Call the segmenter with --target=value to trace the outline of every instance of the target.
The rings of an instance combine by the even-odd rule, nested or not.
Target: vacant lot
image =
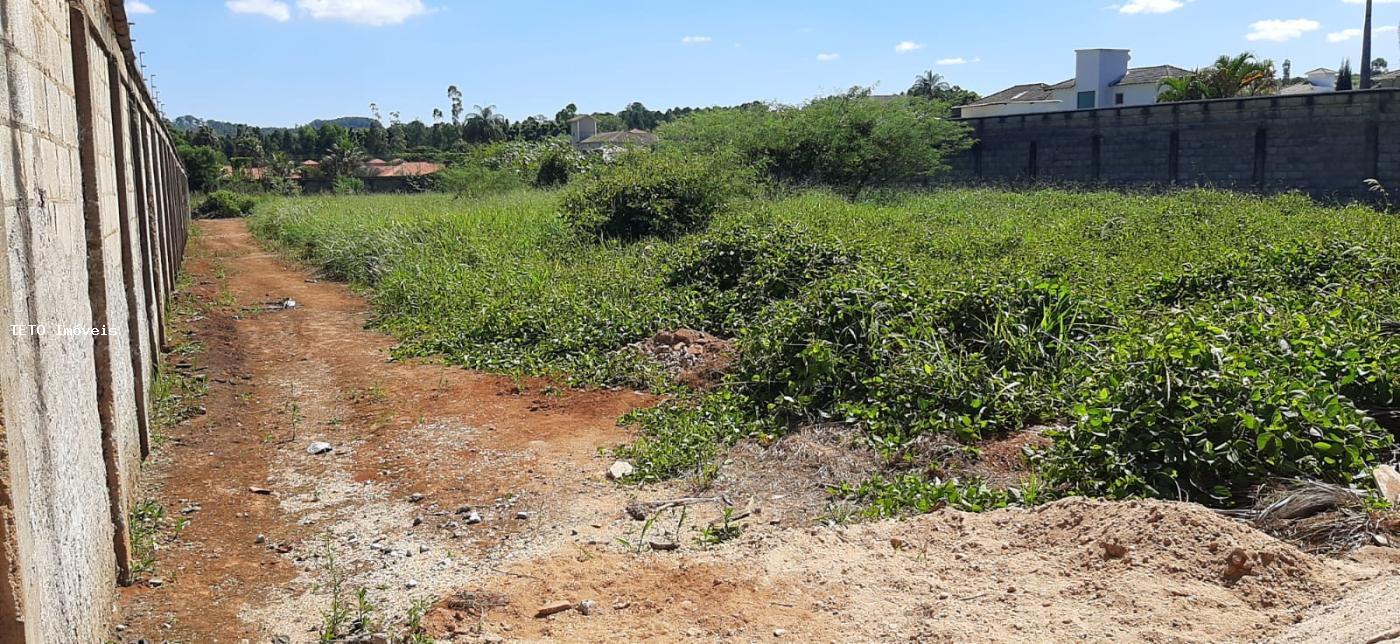
[[[1394,384],[1394,341],[1379,331],[1395,315],[1393,221],[1367,211],[1208,193],[1159,197],[961,191],[860,202],[814,194],[742,203],[690,238],[602,244],[573,236],[556,215],[556,194],[534,191],[475,201],[433,196],[294,199],[271,203],[255,219],[199,222],[159,399],[161,438],[141,508],[141,580],[124,591],[114,641],[360,641],[379,631],[396,641],[618,640],[979,641],[1365,641],[1387,632],[1399,564],[1392,549],[1364,545],[1339,558],[1315,551],[1394,539],[1395,524],[1362,503],[1290,526],[1327,537],[1286,543],[1193,503],[1057,499],[1075,493],[1190,495],[1211,504],[1239,504],[1266,475],[1295,472],[1344,482],[1390,454],[1391,437],[1378,421]],[[619,485],[606,476],[619,454],[637,469]],[[255,231],[309,263],[291,261],[249,236]],[[1155,481],[1190,466],[1166,494]],[[902,521],[862,518],[942,509]],[[1172,455],[1181,450],[1215,465],[1208,469]]]
[[[932,193],[888,193],[853,202],[820,191],[744,201],[727,208],[705,231],[677,239],[621,242],[581,238],[566,227],[555,193],[531,191],[478,200],[425,196],[294,199],[271,203],[252,222],[254,233],[288,248],[332,277],[366,288],[377,310],[374,325],[400,338],[399,356],[434,356],[492,372],[565,376],[581,384],[642,386],[676,394],[670,404],[630,416],[642,437],[617,452],[636,465],[635,481],[687,477],[702,490],[715,474],[714,459],[727,446],[749,437],[764,442],[804,427],[839,425],[850,429],[882,464],[879,472],[832,490],[876,515],[930,509],[948,503],[968,510],[1041,501],[1063,494],[1144,495],[1229,506],[1246,503],[1256,486],[1276,476],[1358,483],[1394,453],[1391,415],[1400,391],[1400,338],[1385,334],[1383,321],[1400,319],[1400,219],[1366,209],[1321,207],[1298,195],[1264,198],[1198,190],[1158,196],[1100,192],[955,190]],[[680,329],[702,330],[734,348],[707,379],[665,368],[649,338]],[[994,486],[956,466],[989,442],[1005,439],[1033,447],[1033,467]]]

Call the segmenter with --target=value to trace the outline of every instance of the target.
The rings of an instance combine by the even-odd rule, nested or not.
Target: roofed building
[[[1129,68],[1130,51],[1125,49],[1083,49],[1076,51],[1076,77],[1054,84],[1034,83],[1013,86],[960,108],[960,117],[967,118],[1150,104],[1155,103],[1160,92],[1159,87],[1162,79],[1190,75],[1189,70],[1169,65]]]
[[[589,115],[580,115],[569,120],[571,143],[578,149],[584,151],[600,151],[610,148],[623,148],[631,146],[652,146],[659,140],[655,135],[644,130],[637,129],[609,132],[598,132],[598,119]]]

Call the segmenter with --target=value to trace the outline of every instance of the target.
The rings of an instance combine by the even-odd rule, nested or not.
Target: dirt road
[[[258,247],[240,220],[201,222],[186,268],[199,309],[175,329],[183,372],[206,378],[205,412],[171,428],[146,470],[146,496],[167,509],[150,572],[121,594],[115,641],[233,642],[314,641],[328,628],[400,636],[414,632],[441,640],[629,641],[643,639],[846,641],[1253,641],[1279,635],[1299,622],[1326,637],[1329,602],[1394,581],[1400,562],[1394,550],[1368,549],[1342,560],[1317,558],[1195,506],[1152,502],[1104,503],[1072,499],[1039,508],[970,515],[946,511],[908,521],[841,526],[816,523],[820,508],[799,508],[747,485],[753,460],[735,452],[717,489],[749,513],[738,536],[711,546],[697,540],[723,526],[712,503],[664,513],[654,524],[634,521],[623,509],[631,503],[684,496],[681,484],[635,489],[607,482],[604,449],[629,439],[617,418],[654,398],[629,391],[575,391],[429,363],[390,361],[391,338],[365,328],[370,308],[364,299]],[[1238,548],[1250,559],[1248,575],[1227,575],[1227,559]],[[572,607],[547,618],[535,613],[555,601]],[[307,451],[317,441],[331,445],[326,454]]]

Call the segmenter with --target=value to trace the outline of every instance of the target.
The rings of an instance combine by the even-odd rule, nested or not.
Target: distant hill
[[[215,120],[207,120],[191,115],[186,115],[175,118],[171,123],[174,128],[183,131],[194,131],[206,125],[221,137],[231,136],[237,133],[240,126],[247,127],[246,125]],[[316,119],[308,124],[312,127],[318,129],[328,124],[333,124],[350,129],[368,129],[374,121],[370,117],[348,116],[332,119]],[[264,132],[270,132],[290,129],[282,127],[257,127]]]

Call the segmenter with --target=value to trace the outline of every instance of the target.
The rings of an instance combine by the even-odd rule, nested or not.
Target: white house
[[[1324,68],[1319,68],[1305,73],[1306,82],[1286,86],[1279,91],[1279,95],[1292,95],[1334,92],[1336,87],[1338,72]]]
[[[967,118],[1151,104],[1157,101],[1161,79],[1189,75],[1191,71],[1169,65],[1129,69],[1130,51],[1125,49],[1076,49],[1076,74],[1074,78],[1052,85],[1037,83],[1013,86],[961,108],[961,117]]]
[[[598,120],[590,115],[580,115],[569,120],[571,141],[575,148],[584,151],[601,151],[613,148],[624,148],[632,146],[651,146],[657,142],[656,136],[643,130],[638,129],[610,132],[598,132]]]

